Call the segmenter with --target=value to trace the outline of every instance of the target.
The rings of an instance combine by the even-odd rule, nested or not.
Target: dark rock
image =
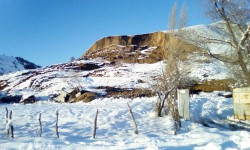
[[[191,90],[190,93],[193,94],[199,95],[202,91],[203,90]]]
[[[37,101],[35,96],[33,95],[32,95],[27,98],[21,100],[20,102],[26,104],[31,103],[35,103]]]
[[[136,81],[139,83],[145,83],[143,80],[139,79]]]
[[[24,59],[20,57],[15,57],[18,61],[19,63],[23,65],[25,69],[32,69],[41,68],[41,66],[35,64]]]
[[[6,87],[8,86],[8,82],[5,80],[0,80],[0,90],[2,90]]]
[[[210,75],[206,74],[201,75],[206,78],[209,77],[209,76]]]
[[[228,93],[218,93],[218,96],[221,96],[227,98],[232,98],[232,93],[230,92],[226,92]]]
[[[115,61],[111,61],[110,63],[111,65],[115,65],[117,63]]]
[[[6,95],[0,98],[0,103],[19,103],[22,98],[22,96],[18,95],[13,96],[11,95]]]
[[[88,63],[84,64],[83,63],[79,64],[80,69],[83,70],[88,71],[101,68],[99,65],[92,63]]]

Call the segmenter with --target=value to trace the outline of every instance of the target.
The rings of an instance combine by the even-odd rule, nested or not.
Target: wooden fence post
[[[9,118],[8,113],[8,108],[6,107],[5,106],[6,110],[6,125],[8,122],[8,116]]]
[[[132,119],[135,130],[134,131],[135,134],[138,134],[138,131],[136,122],[134,116],[132,112],[132,110],[128,103],[127,102],[128,109]]]
[[[12,111],[10,111],[10,117],[9,115],[10,124],[11,138],[14,138],[14,128],[12,124]]]
[[[97,123],[98,109],[97,109],[95,118],[94,123],[94,125],[93,138],[97,137],[96,136]]]
[[[56,132],[57,138],[59,138],[58,125],[58,118],[59,114],[57,109],[56,116]]]
[[[41,116],[41,112],[39,115],[39,119],[38,119],[40,127],[40,131],[39,136],[40,138],[42,134],[42,129]]]
[[[14,128],[12,124],[12,112],[11,110],[9,115],[8,110],[6,106],[6,130],[7,136],[9,139],[11,133],[11,138],[14,138]]]
[[[6,134],[8,138],[9,136],[9,127],[8,123],[9,121],[8,108],[6,107],[5,106],[6,110]]]

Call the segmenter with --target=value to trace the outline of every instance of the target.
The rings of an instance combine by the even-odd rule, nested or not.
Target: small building
[[[247,88],[237,88],[233,90],[233,94],[234,116],[235,119],[246,120],[250,120],[250,87],[245,87]]]

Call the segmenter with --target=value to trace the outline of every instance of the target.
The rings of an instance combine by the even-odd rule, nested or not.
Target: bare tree
[[[184,66],[182,62],[186,56],[182,55],[182,54],[185,49],[186,43],[179,39],[178,40],[178,35],[181,34],[182,30],[186,23],[187,17],[187,10],[185,6],[183,6],[180,12],[179,23],[177,26],[177,5],[175,4],[172,9],[172,11],[169,23],[170,23],[170,30],[166,34],[166,41],[164,53],[164,66],[160,75],[156,79],[152,86],[154,90],[158,97],[157,108],[157,116],[161,117],[163,115],[171,115],[175,122],[175,130],[180,126],[180,120],[178,110],[176,103],[176,98],[177,100],[176,94],[177,90],[181,85],[186,77],[188,72],[185,64]],[[177,31],[176,28],[180,28]]]
[[[77,59],[73,56],[71,56],[70,59],[69,63],[70,62],[72,62],[76,60]]]
[[[229,47],[228,51],[223,54],[217,55],[213,53],[208,49],[206,49],[211,56],[227,64],[232,72],[234,76],[239,84],[238,86],[250,86],[250,34],[250,23],[249,25],[250,17],[250,0],[206,0],[207,15],[212,19],[218,20],[222,21],[220,26],[216,27],[221,36],[216,38],[207,37],[206,35],[197,35],[196,39],[197,39],[196,43],[203,44],[201,43],[206,43],[223,44]],[[191,35],[196,33],[190,33]]]

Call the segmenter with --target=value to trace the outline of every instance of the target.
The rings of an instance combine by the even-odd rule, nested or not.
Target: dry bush
[[[177,97],[177,91],[178,87],[183,86],[186,82],[185,80],[188,73],[187,65],[182,65],[182,61],[187,57],[185,52],[186,44],[184,41],[177,38],[177,35],[181,33],[184,26],[186,22],[187,16],[187,12],[186,7],[182,7],[180,16],[179,25],[178,24],[179,29],[177,31],[175,30],[176,26],[177,12],[177,5],[174,5],[170,19],[170,29],[169,33],[167,33],[165,37],[167,41],[164,50],[164,57],[165,67],[163,67],[160,75],[156,79],[151,86],[154,91],[157,95],[156,111],[158,118],[164,115],[168,115],[172,117],[175,123],[175,131],[180,127],[180,120],[176,101]]]

